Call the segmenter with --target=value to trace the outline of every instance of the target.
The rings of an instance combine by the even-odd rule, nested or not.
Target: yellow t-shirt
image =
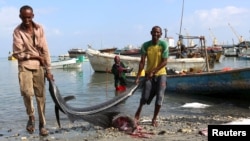
[[[152,41],[145,42],[142,47],[141,49],[141,53],[147,56],[147,64],[145,72],[147,73],[149,71],[155,68],[161,63],[163,57],[164,58],[168,58],[169,55],[168,44],[167,42],[161,40],[160,39],[156,45],[154,45],[153,46]],[[163,68],[158,71],[155,75],[158,76],[158,75],[162,75],[166,74],[166,70],[164,66]]]

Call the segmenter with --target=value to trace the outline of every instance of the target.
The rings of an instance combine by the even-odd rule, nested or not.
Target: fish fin
[[[75,96],[69,95],[71,96],[66,96],[63,98],[65,102],[69,101],[70,100],[76,99]]]
[[[55,110],[56,118],[59,128],[61,128],[60,120],[59,109],[57,106],[55,106]]]

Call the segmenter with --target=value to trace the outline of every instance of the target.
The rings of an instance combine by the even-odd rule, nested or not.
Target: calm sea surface
[[[101,103],[114,97],[115,95],[113,78],[113,74],[99,73],[95,73],[91,67],[90,62],[84,62],[82,69],[74,69],[68,70],[60,69],[56,69],[52,71],[54,75],[55,81],[60,91],[63,96],[74,95],[77,99],[70,101],[70,105],[77,107],[85,107]],[[187,95],[171,93],[166,93],[165,100],[161,110],[160,116],[177,115],[209,115],[213,114],[232,115],[239,115],[250,116],[250,112],[249,108],[250,104],[250,100],[217,98],[195,95]],[[27,116],[24,107],[23,101],[19,91],[17,64],[17,61],[8,61],[7,58],[0,58],[1,69],[0,72],[0,96],[1,94],[0,103],[0,140],[2,139],[1,134],[8,135],[8,130],[12,130],[12,134],[16,132],[25,134],[26,132],[25,128],[27,120]],[[250,67],[250,61],[242,60],[232,57],[222,57],[219,63],[216,63],[214,69],[221,69],[227,67],[235,68]],[[57,126],[54,110],[54,104],[50,96],[48,89],[48,82],[46,85],[47,93],[46,110],[47,126],[50,130],[56,128]],[[137,90],[122,106],[121,110],[125,113],[133,116],[137,108],[140,97],[140,90]],[[181,108],[180,106],[186,103],[190,103],[192,102],[197,102],[212,105],[210,108],[202,109],[191,109]],[[142,112],[142,116],[152,116],[154,105],[153,103],[149,106],[145,105]],[[70,121],[61,113],[62,117],[61,120],[62,126],[70,125]]]

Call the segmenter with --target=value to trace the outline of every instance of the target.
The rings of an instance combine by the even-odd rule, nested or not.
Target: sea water
[[[59,89],[62,96],[66,96],[71,95],[76,96],[74,100],[69,101],[69,104],[75,107],[87,107],[99,104],[113,98],[117,93],[115,92],[114,85],[113,75],[106,73],[95,73],[92,68],[90,62],[83,62],[82,68],[78,69],[53,69],[52,72],[54,76],[55,82]],[[0,78],[0,133],[0,140],[9,135],[13,135],[15,133],[26,135],[27,133],[25,129],[27,120],[28,119],[19,89],[17,63],[17,61],[10,61],[6,58],[0,58],[1,69]],[[161,116],[178,115],[192,115],[196,116],[203,115],[212,115],[216,114],[225,115],[239,115],[250,116],[250,112],[249,108],[250,104],[250,100],[240,99],[233,99],[217,98],[199,95],[190,95],[171,93],[167,93],[165,97],[163,106],[159,115]],[[222,69],[227,67],[232,68],[250,67],[250,60],[241,60],[235,57],[224,57],[222,56],[219,62],[215,64],[213,69]],[[54,104],[48,90],[48,83],[46,83],[46,117],[47,123],[46,127],[50,129],[58,128],[54,111]],[[141,91],[139,89],[120,106],[120,112],[133,116],[139,103]],[[141,115],[152,117],[154,106],[154,99],[150,105],[144,105]],[[209,108],[183,108],[182,106],[188,103],[198,103],[208,105],[210,105]],[[67,127],[71,123],[63,113],[60,113],[61,117],[61,123],[63,127]],[[36,111],[36,122],[38,122],[38,117]],[[36,123],[36,127],[38,127],[38,123]],[[36,103],[34,103],[35,107],[36,109]]]

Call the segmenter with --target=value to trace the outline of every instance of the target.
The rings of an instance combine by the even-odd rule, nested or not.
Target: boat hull
[[[52,61],[51,63],[51,67],[54,69],[77,69],[82,67],[82,62],[79,62],[78,59],[74,58],[66,60]]]
[[[167,90],[165,91],[174,92],[188,94],[190,93],[195,94],[207,94],[228,95],[232,95],[230,94],[236,95],[240,93],[244,93],[249,95],[250,89],[250,68],[243,68],[241,69],[237,69],[221,71],[209,72],[198,73],[181,75],[167,75]],[[131,82],[135,80],[135,76],[127,76],[127,80]]]
[[[12,56],[9,56],[8,59],[8,60],[12,61],[10,60],[16,60],[16,58]]]
[[[118,54],[108,53],[101,53],[100,51],[89,48],[86,51],[90,63],[92,67],[95,72],[106,72],[106,71],[111,69],[114,62],[114,57]],[[203,58],[187,58],[175,59],[169,58],[168,60],[167,67],[174,69],[178,71],[189,71],[192,67],[192,71],[194,72],[198,72],[204,70],[206,66],[205,59]],[[136,57],[121,55],[119,55],[122,62],[131,68],[136,72],[138,72],[138,68],[140,60],[140,57]]]

